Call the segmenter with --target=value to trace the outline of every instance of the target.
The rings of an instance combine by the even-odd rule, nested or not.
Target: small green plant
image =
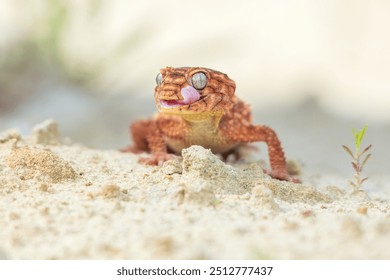
[[[361,145],[362,141],[367,129],[367,125],[357,132],[353,127],[352,132],[355,139],[355,150],[353,153],[350,148],[342,144],[343,149],[352,157],[352,166],[355,171],[354,176],[355,181],[348,181],[353,187],[356,191],[359,190],[364,181],[368,180],[368,177],[362,178],[362,171],[364,166],[367,162],[370,157],[371,157],[371,153],[367,154],[366,153],[369,151],[372,145],[368,146],[361,151]],[[361,160],[364,154],[366,154],[364,158],[365,159]]]

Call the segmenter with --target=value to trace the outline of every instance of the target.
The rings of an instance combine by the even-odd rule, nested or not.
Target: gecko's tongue
[[[183,100],[160,100],[160,103],[162,107],[167,108],[171,108],[180,106],[184,105],[188,105],[193,103],[200,99],[200,95],[196,89],[191,86],[187,86],[187,87],[181,89],[181,95],[183,96]]]

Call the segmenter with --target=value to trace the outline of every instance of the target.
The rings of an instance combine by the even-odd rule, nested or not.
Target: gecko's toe
[[[270,170],[263,169],[263,172],[268,175],[275,179],[281,180],[283,181],[287,181],[295,183],[301,183],[301,180],[293,177],[288,174],[287,171],[283,170],[274,170],[268,171]]]
[[[162,166],[165,161],[172,160],[177,158],[177,156],[173,154],[163,153],[159,154],[155,154],[149,157],[143,157],[139,158],[139,162],[143,164],[150,165],[155,165]]]

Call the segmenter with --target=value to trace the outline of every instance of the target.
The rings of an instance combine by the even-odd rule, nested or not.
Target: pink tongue
[[[200,95],[196,89],[191,86],[187,86],[187,87],[181,89],[181,95],[183,96],[183,100],[168,100],[170,101],[161,100],[161,104],[163,107],[170,108],[184,105],[188,105],[193,103],[200,99]]]
[[[187,105],[193,103],[198,100],[200,99],[200,95],[196,89],[191,86],[187,86],[187,87],[181,89],[181,93],[184,99],[185,100],[180,101],[180,103]]]

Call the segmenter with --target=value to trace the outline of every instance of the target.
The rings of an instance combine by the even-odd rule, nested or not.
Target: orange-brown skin
[[[236,83],[225,74],[206,68],[190,67],[176,68],[168,67],[160,70],[162,78],[155,88],[155,100],[159,113],[152,119],[138,121],[133,123],[130,128],[134,143],[133,147],[127,148],[126,151],[137,152],[150,152],[152,156],[139,160],[145,164],[158,165],[171,158],[176,154],[180,154],[181,150],[192,145],[200,145],[224,156],[234,152],[242,144],[261,141],[267,143],[271,169],[271,171],[266,171],[272,178],[297,182],[300,180],[290,177],[286,169],[286,161],[281,144],[274,130],[264,125],[253,125],[249,106],[244,103],[234,95]],[[180,90],[189,86],[194,87],[192,77],[199,72],[204,73],[207,78],[206,87],[197,91],[200,95],[199,100],[179,106],[171,107],[164,106],[162,102],[169,102],[173,104],[185,100]]]

